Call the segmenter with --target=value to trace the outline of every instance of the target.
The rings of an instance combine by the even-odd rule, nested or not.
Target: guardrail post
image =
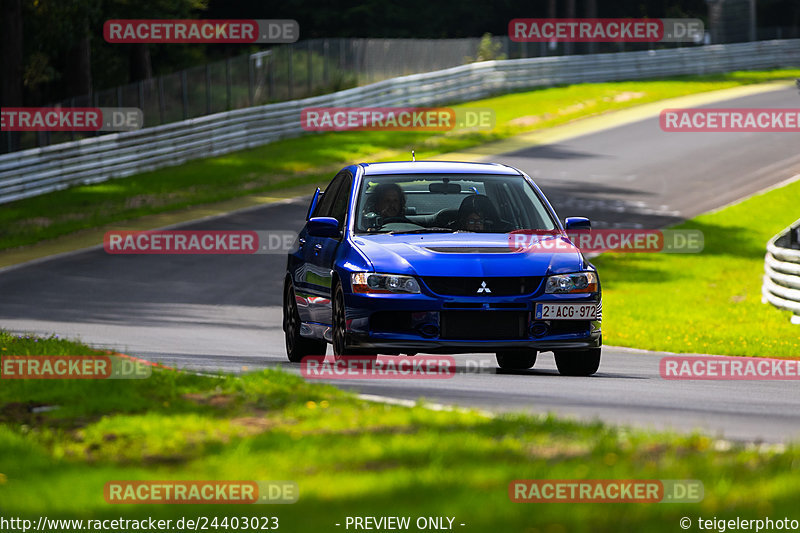
[[[268,98],[270,102],[276,99],[275,90],[275,71],[274,52],[268,55],[268,79],[269,93]]]
[[[323,45],[323,85],[327,88],[329,81],[329,64],[328,66],[329,58],[329,40],[324,38]]]
[[[181,72],[181,84],[182,100],[183,116],[184,120],[189,119],[188,112],[188,95],[187,80],[186,69]]]
[[[138,107],[144,112],[145,108],[144,101],[145,100],[144,93],[144,80],[140,80],[138,83],[137,93],[138,91]]]
[[[75,140],[75,132],[70,130],[69,135],[71,141]],[[74,97],[70,99],[70,107],[74,108],[75,106],[75,99]],[[141,109],[141,105],[140,103],[140,107]]]
[[[307,96],[311,96],[313,93],[313,78],[312,45],[312,41],[307,41]]]
[[[248,57],[248,90],[249,104],[251,107],[255,105],[254,69],[254,63],[252,58]]]
[[[294,81],[293,76],[293,47],[290,43],[288,46],[288,99],[291,100],[293,99],[293,85]]]
[[[230,111],[232,108],[232,101],[231,78],[231,69],[230,67],[231,61],[229,57],[225,62],[226,89],[226,111]]]
[[[205,68],[205,76],[206,98],[206,114],[211,114],[212,103],[211,102],[211,93],[210,70],[210,65],[207,64]]]
[[[164,95],[163,78],[159,75],[157,83],[158,98],[159,110],[159,124],[163,124],[165,121],[165,108]]]

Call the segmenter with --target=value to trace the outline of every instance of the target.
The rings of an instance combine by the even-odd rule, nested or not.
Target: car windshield
[[[556,230],[556,224],[549,212],[528,182],[522,176],[478,174],[412,174],[367,176],[362,180],[357,206],[356,233],[410,233],[453,232],[506,233],[517,230]]]

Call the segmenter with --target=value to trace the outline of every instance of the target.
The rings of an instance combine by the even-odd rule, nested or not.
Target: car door
[[[298,243],[299,249],[297,253],[300,259],[293,272],[293,276],[299,316],[302,322],[316,322],[312,309],[312,303],[320,297],[321,285],[319,281],[320,273],[314,263],[315,255],[318,251],[319,239],[309,235],[307,227],[303,227],[298,237]],[[309,214],[309,218],[324,216],[328,216],[332,209],[332,205],[341,182],[338,174],[329,184]]]
[[[331,290],[333,267],[333,263],[342,238],[322,237],[316,237],[308,235],[304,245],[306,262],[308,274],[306,278],[310,294],[309,301],[309,310],[312,321],[325,324],[332,324]],[[346,221],[347,211],[352,185],[352,175],[347,169],[337,175],[331,185],[335,188],[329,197],[327,190],[319,211],[314,213],[315,217],[332,217],[338,219],[340,233],[344,230]]]

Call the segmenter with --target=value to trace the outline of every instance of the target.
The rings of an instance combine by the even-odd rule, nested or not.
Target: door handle
[[[317,243],[319,244],[315,244],[314,248],[317,250],[322,250],[323,246],[324,245]]]

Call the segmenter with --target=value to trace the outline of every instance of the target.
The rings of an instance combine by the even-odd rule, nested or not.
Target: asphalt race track
[[[285,260],[283,255],[219,256],[112,256],[97,248],[0,271],[0,325],[6,329],[78,337],[91,344],[117,349],[133,355],[192,369],[238,371],[286,365],[280,320],[281,287]],[[597,227],[660,227],[723,205],[800,174],[800,135],[792,133],[663,133],[656,117],[556,144],[538,146],[492,158],[527,171],[542,187],[561,216],[589,216]],[[494,356],[456,356],[461,372],[450,380],[394,380],[347,382],[344,386],[377,395],[507,411],[547,412],[653,428],[697,429],[730,439],[777,441],[800,437],[800,396],[796,381],[665,381],[658,376],[660,354],[606,346],[599,373],[591,378],[558,377],[551,353],[540,354],[535,370],[510,374],[494,371]],[[253,209],[192,224],[181,229],[297,230],[302,226],[307,198]],[[800,97],[794,87],[729,101],[709,107],[800,108]],[[468,372],[482,366],[483,372]]]

